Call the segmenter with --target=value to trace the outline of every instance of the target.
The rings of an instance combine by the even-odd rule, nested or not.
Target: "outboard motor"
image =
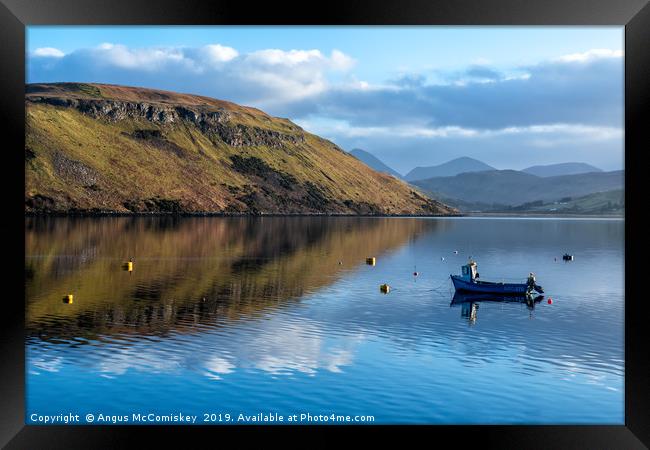
[[[533,290],[539,293],[544,293],[543,288],[540,286],[536,284],[536,279],[534,273],[530,272],[527,280],[528,290],[529,293]]]

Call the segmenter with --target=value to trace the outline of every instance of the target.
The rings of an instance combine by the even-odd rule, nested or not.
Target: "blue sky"
[[[27,82],[79,81],[112,83],[156,88],[207,95],[257,107],[277,116],[288,117],[311,132],[327,137],[346,149],[361,148],[371,152],[404,174],[414,167],[438,164],[459,156],[472,156],[499,168],[522,168],[535,164],[582,161],[610,170],[623,168],[623,27],[163,27],[124,27],[32,26],[27,29]]]

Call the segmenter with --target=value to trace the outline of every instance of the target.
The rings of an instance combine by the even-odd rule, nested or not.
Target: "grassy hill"
[[[551,202],[546,202],[540,201],[522,204],[515,207],[505,208],[503,212],[517,212],[538,213],[561,214],[611,215],[624,215],[625,209],[625,200],[624,190],[619,189],[603,192],[598,192],[575,198],[571,197],[567,197]]]
[[[540,201],[546,203],[568,197],[575,198],[598,192],[602,192],[624,188],[624,171],[598,172],[550,177],[540,177],[515,170],[499,170],[459,174],[453,177],[439,177],[413,182],[414,184],[446,201],[459,207],[464,210],[478,210],[501,209],[508,206],[516,206],[527,203]]]
[[[411,186],[386,174],[376,172],[331,142],[309,133],[286,119],[272,117],[257,109],[205,97],[139,88],[99,84],[55,83],[26,86],[25,206],[26,212],[197,212],[247,214],[449,214],[457,211],[429,198]]]

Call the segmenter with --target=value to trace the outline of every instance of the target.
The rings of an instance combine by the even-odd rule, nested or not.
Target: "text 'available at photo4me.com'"
[[[78,414],[72,413],[53,415],[33,413],[28,416],[26,423],[30,425],[43,425],[100,424],[104,425],[119,424],[145,425],[150,424],[185,424],[189,425],[204,424],[281,424],[285,423],[294,424],[302,424],[353,423],[373,423],[376,418],[372,415],[351,415],[331,413],[327,414],[313,414],[306,412],[302,412],[294,414],[282,414],[271,412],[262,412],[254,414],[240,413],[211,413],[207,412],[199,415],[191,414],[185,414],[181,412],[165,413],[140,412],[120,415],[111,414],[95,413]]]

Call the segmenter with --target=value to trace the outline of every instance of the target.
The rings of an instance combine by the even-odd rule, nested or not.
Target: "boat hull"
[[[525,283],[502,283],[478,281],[470,282],[463,280],[460,276],[450,275],[453,284],[456,291],[472,293],[480,293],[504,295],[524,295],[531,292],[531,289],[529,285]]]

